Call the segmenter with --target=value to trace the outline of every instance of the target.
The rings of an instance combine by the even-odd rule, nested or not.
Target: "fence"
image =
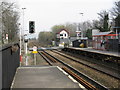
[[[1,85],[3,89],[6,88],[10,88],[12,82],[16,71],[17,67],[19,67],[19,57],[20,59],[19,54],[19,45],[17,44],[13,44],[5,46],[4,46],[0,52],[1,54],[2,52],[2,61],[1,59],[2,63],[2,69],[0,73],[2,76],[2,84],[0,83],[1,84],[0,87]]]
[[[119,48],[120,50],[119,45],[118,39],[109,39],[109,50],[112,51],[119,52],[120,51]]]

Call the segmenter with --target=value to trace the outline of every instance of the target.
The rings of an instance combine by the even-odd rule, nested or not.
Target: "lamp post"
[[[24,39],[25,41],[24,36],[24,10],[27,8],[22,8],[23,12],[23,50],[25,50],[25,48]],[[25,60],[26,63],[26,67],[28,65],[27,56],[24,57],[26,57],[26,62]],[[27,53],[25,51],[23,52]]]
[[[83,30],[81,28],[81,38],[83,38]],[[83,14],[82,12],[78,14],[82,15],[82,18],[84,13]]]
[[[21,49],[21,25],[20,27],[21,24],[19,22],[20,30],[19,28],[20,37],[19,35],[20,39],[20,63],[22,60]]]
[[[24,10],[27,8],[22,8],[23,12],[23,43],[24,41]]]

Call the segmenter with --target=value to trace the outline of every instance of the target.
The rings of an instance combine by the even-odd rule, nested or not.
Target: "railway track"
[[[80,83],[84,86],[89,90],[89,89],[92,90],[90,89],[96,90],[97,89],[104,90],[108,90],[108,88],[104,86],[92,79],[86,75],[80,72],[76,69],[68,64],[57,58],[50,54],[45,51],[43,52],[39,52],[39,53],[49,64],[50,65],[55,65],[59,66],[68,73]],[[58,64],[55,64],[56,63]]]
[[[68,48],[70,47],[62,49],[62,51],[68,52],[72,54],[76,54],[82,56],[89,57],[87,58],[92,58],[93,60],[93,58],[97,60],[105,61],[111,63],[117,64],[120,65],[120,58],[118,54],[117,53],[115,54],[111,54],[103,52],[99,52],[101,53],[95,51],[94,53],[94,49],[92,52],[92,50],[88,51],[90,50],[86,51],[88,50],[80,50],[76,48],[77,49],[73,48]]]
[[[43,52],[38,52],[40,56],[42,56],[47,63],[52,66],[52,64],[48,58],[41,53]]]
[[[120,65],[117,63],[111,62],[103,60],[102,61],[98,59],[96,59],[93,57],[89,57],[85,56],[87,57],[83,56],[82,56],[78,54],[74,54],[74,55],[71,53],[63,51],[57,50],[56,51],[67,54],[68,55],[72,56],[76,58],[79,58],[85,61],[97,64],[103,67],[108,68],[111,70],[118,72],[120,72],[120,69],[119,71]],[[101,58],[100,56],[99,58]],[[97,58],[97,55],[96,56]],[[111,57],[110,56],[110,58],[111,58]]]
[[[110,70],[112,70],[112,71],[105,70],[104,68],[98,68],[100,65],[98,65],[97,66],[95,65],[95,66],[92,66],[91,64],[90,65],[83,62],[82,61],[71,58],[70,56],[68,56],[57,51],[53,51],[53,50],[51,50],[52,52],[56,53],[64,57],[65,57],[75,62],[82,64],[83,65],[90,68],[112,77],[114,78],[120,80],[120,76],[119,75],[118,72],[120,72],[120,70],[117,70],[113,68],[110,68],[110,67],[109,68],[110,68]],[[105,65],[103,66],[102,64],[101,67],[105,67]],[[113,71],[115,71],[113,72]],[[95,63],[96,64],[96,63]],[[108,68],[108,67],[107,67]],[[116,74],[115,74],[116,73]]]

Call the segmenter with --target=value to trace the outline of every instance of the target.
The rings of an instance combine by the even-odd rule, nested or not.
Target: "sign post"
[[[37,47],[35,46],[33,46],[33,50],[32,53],[39,53],[37,51]]]
[[[36,45],[35,47],[34,45],[32,53],[34,54],[34,65],[36,65],[36,53],[38,53]]]
[[[25,48],[25,53],[26,63],[26,67],[28,65],[28,61],[27,52],[27,45],[28,41],[27,34],[24,35]]]
[[[36,52],[34,55],[34,65],[36,65]]]
[[[28,61],[27,52],[27,43],[25,43],[25,48],[26,60],[26,67],[28,65]]]

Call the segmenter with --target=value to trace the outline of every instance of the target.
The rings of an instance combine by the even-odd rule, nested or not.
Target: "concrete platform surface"
[[[55,66],[45,66],[43,67],[20,67],[18,68],[14,79],[12,84],[11,88],[84,88],[84,87],[80,85],[77,81],[73,79],[60,68]]]
[[[72,47],[68,47],[71,48],[79,50],[82,50],[90,52],[98,53],[108,55],[119,57],[120,57],[120,53],[118,52],[109,51],[101,50],[97,50],[90,47],[88,48],[80,48]]]

